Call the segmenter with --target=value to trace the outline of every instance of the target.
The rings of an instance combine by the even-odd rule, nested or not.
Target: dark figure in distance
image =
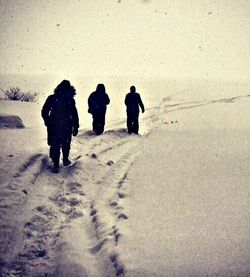
[[[105,122],[105,118],[107,106],[110,102],[110,100],[105,90],[105,86],[102,84],[98,84],[96,90],[97,91],[92,92],[89,97],[88,100],[88,112],[92,115],[93,119],[92,128],[96,135],[101,135],[104,131]]]
[[[128,132],[129,134],[133,133],[138,134],[139,128],[139,124],[138,120],[139,116],[139,106],[141,109],[143,114],[145,110],[144,107],[144,106],[139,93],[136,92],[136,90],[135,86],[131,86],[130,88],[130,92],[126,95],[125,102],[126,107],[127,105],[127,126]]]
[[[62,147],[63,159],[63,165],[67,166],[72,163],[69,159],[70,146],[72,135],[75,136],[77,135],[79,126],[79,122],[78,113],[75,104],[74,95],[76,94],[75,89],[68,80],[63,80],[56,88],[53,95],[49,95],[42,109],[42,117],[47,128],[48,138],[48,144],[50,147],[50,156],[54,164],[52,171],[55,173],[59,173],[59,168],[60,150]]]

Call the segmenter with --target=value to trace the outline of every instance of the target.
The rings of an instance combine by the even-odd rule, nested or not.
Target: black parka
[[[139,93],[133,92],[131,92],[127,94],[125,98],[125,104],[127,107],[127,112],[128,114],[139,115],[139,106],[142,110],[143,113],[144,111],[144,106]]]
[[[88,108],[89,106],[88,112],[92,114],[93,115],[101,113],[101,114],[106,112],[107,106],[110,102],[108,95],[104,92],[95,91],[91,93],[88,99]]]
[[[63,95],[58,95],[54,94],[49,96],[46,101],[43,107],[41,112],[44,122],[47,127],[48,135],[48,145],[51,145],[53,142],[62,143],[72,140],[71,139],[73,128],[78,130],[79,126],[79,121],[78,114],[73,97],[66,97]]]

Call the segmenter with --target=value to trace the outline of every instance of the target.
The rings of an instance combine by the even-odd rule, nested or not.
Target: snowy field
[[[126,92],[122,96],[111,90],[111,86],[106,87],[111,99],[107,117],[106,132],[100,136],[94,136],[91,131],[91,117],[86,111],[86,97],[96,86],[84,87],[85,95],[79,93],[76,98],[81,123],[79,135],[73,139],[71,151],[72,167],[62,168],[58,175],[51,173],[46,142],[46,131],[40,116],[41,105],[50,92],[40,95],[39,103],[25,103],[9,101],[0,101],[1,114],[16,115],[21,117],[26,128],[20,129],[1,129],[0,186],[0,276],[7,276],[147,276],[250,276],[250,209],[249,205],[250,187],[250,144],[249,140],[250,126],[250,85],[224,84],[193,86],[175,84],[171,87],[160,87],[156,99],[153,86],[138,88],[146,107],[145,113],[140,116],[140,135],[127,135],[126,129],[125,107],[121,106]]]

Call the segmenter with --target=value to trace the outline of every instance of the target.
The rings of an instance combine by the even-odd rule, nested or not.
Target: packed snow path
[[[150,132],[160,126],[173,127],[179,125],[179,119],[176,113],[190,109],[199,108],[221,103],[231,103],[242,99],[250,99],[246,96],[208,101],[170,103],[163,101],[160,106],[147,111],[140,124],[143,135],[128,135],[125,129],[117,129],[117,125],[124,126],[124,122],[116,123],[116,128],[109,130],[101,136],[93,136],[91,132],[81,131],[73,143],[71,153],[73,165],[66,168],[61,168],[60,174],[56,175],[50,172],[50,162],[46,154],[47,147],[29,157],[15,169],[4,182],[1,195],[1,233],[0,268],[2,276],[150,276],[175,276],[164,272],[164,268],[157,268],[157,264],[153,257],[157,240],[149,242],[150,249],[145,249],[149,253],[140,253],[142,258],[150,254],[152,261],[156,266],[156,271],[148,272],[148,265],[144,265],[141,259],[135,256],[138,252],[133,249],[133,236],[135,244],[139,245],[140,237],[145,238],[143,231],[148,230],[150,222],[143,226],[145,215],[140,209],[136,209],[137,204],[148,213],[153,213],[152,203],[155,191],[154,185],[147,191],[140,181],[136,179],[136,174],[133,169],[134,164],[139,165],[139,174],[143,174],[143,161],[138,158],[145,152],[144,147],[150,145],[151,138]],[[159,203],[167,199],[164,195],[168,190],[158,190]],[[156,217],[151,223],[161,223],[159,209],[156,209]],[[166,174],[157,172],[152,176],[156,184],[160,174]],[[159,148],[161,143],[161,132],[159,132],[157,141]],[[133,231],[129,228],[135,227],[136,221],[141,227]],[[136,260],[141,264],[141,269],[135,268]],[[167,268],[174,273],[173,264]],[[160,152],[154,163],[161,159]],[[158,231],[154,234],[161,238],[158,226]],[[129,249],[135,255],[129,256]],[[150,160],[145,164],[150,167]],[[181,188],[176,197],[182,193]],[[130,248],[125,247],[127,241]],[[132,191],[131,186],[137,187]],[[170,112],[176,114],[171,117]],[[150,219],[153,214],[148,214]],[[249,246],[248,240],[245,247]],[[174,203],[176,199],[170,199]],[[133,218],[130,223],[130,216]],[[168,156],[163,159],[168,160]]]
[[[125,215],[118,209],[116,201],[110,202],[109,193],[116,193],[118,199],[124,197],[120,187],[128,169],[139,152],[145,137],[133,135],[128,136],[125,129],[109,130],[101,136],[95,136],[89,131],[81,131],[73,143],[71,153],[73,165],[69,167],[61,169],[57,176],[49,171],[51,166],[48,156],[43,153],[49,152],[47,148],[41,149],[41,153],[35,154],[29,157],[15,169],[5,181],[1,196],[1,272],[3,276],[23,276],[28,275],[55,276],[86,276],[105,276],[119,275],[124,272],[123,267],[114,262],[114,250],[119,238],[119,231],[116,227],[116,221],[127,219]],[[110,244],[110,250],[103,253],[101,249],[104,244]],[[109,218],[109,224],[105,227],[105,212]],[[146,124],[145,132],[151,128],[150,124]],[[113,213],[113,208],[118,211]]]
[[[66,251],[65,256],[69,250],[64,250],[64,242],[62,238],[67,229],[75,229],[78,224],[82,225],[82,233],[86,232],[87,240],[83,240],[80,234],[83,249],[89,249],[88,253],[98,252],[99,240],[94,227],[97,223],[98,213],[96,209],[96,196],[123,177],[138,151],[138,144],[140,137],[127,138],[126,132],[122,131],[114,136],[113,132],[109,132],[99,137],[91,137],[87,134],[80,135],[74,151],[78,153],[85,152],[84,157],[79,156],[71,167],[62,168],[59,175],[54,175],[48,171],[49,162],[47,157],[41,154],[34,155],[25,161],[17,170],[6,185],[6,192],[2,199],[1,205],[2,211],[1,216],[8,222],[11,216],[11,225],[5,224],[1,226],[1,248],[7,261],[6,252],[9,256],[9,263],[3,267],[3,275],[26,275],[50,272],[54,265],[53,263],[58,260],[57,270],[64,272],[68,267],[56,255]],[[60,270],[60,262],[64,267]],[[92,152],[86,153],[87,148]]]

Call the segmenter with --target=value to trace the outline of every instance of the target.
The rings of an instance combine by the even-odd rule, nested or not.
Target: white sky
[[[184,1],[166,0],[60,0],[43,1],[29,0],[0,0],[1,5],[0,18],[0,73],[44,73],[54,74],[61,73],[87,75],[102,75],[115,76],[134,75],[141,76],[192,77],[234,79],[250,79],[250,0],[223,0],[219,1],[199,0],[188,0]]]

